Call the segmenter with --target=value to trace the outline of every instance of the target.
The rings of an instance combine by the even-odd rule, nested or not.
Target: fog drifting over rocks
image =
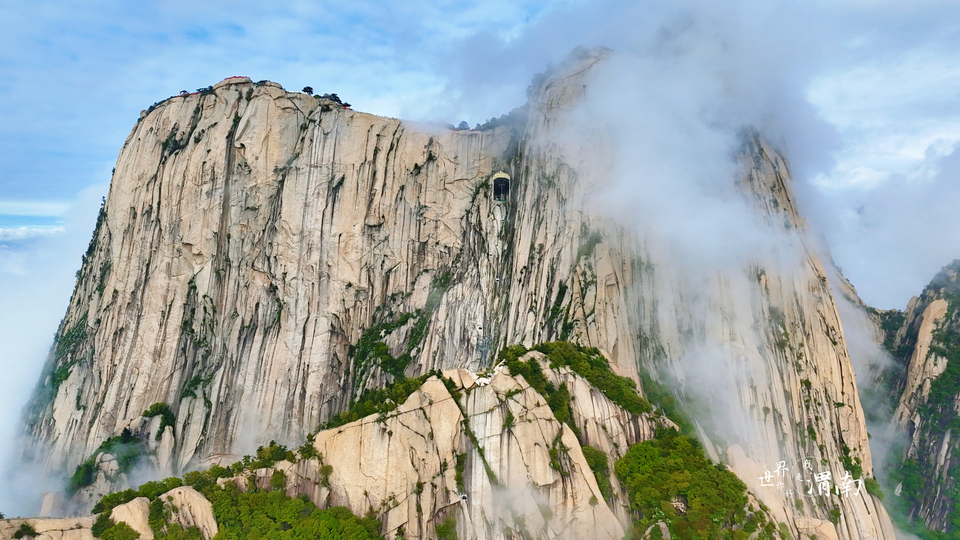
[[[36,471],[25,469],[19,461],[22,412],[37,384],[54,335],[68,303],[81,257],[89,241],[106,185],[95,185],[83,191],[65,215],[65,225],[60,232],[33,236],[0,238],[0,344],[0,364],[3,370],[0,387],[0,437],[0,509],[7,517],[35,512],[39,509],[39,496],[42,491],[61,488],[57,481],[40,477]]]
[[[437,114],[455,117],[475,109],[478,103],[518,101],[527,75],[561,59],[574,46],[607,46],[635,59],[633,66],[620,65],[619,85],[624,94],[634,96],[615,107],[626,117],[683,123],[690,138],[664,141],[648,133],[657,149],[670,144],[687,159],[709,165],[720,139],[744,124],[756,128],[789,159],[803,214],[826,240],[836,261],[867,303],[880,308],[903,308],[942,266],[960,256],[960,229],[951,225],[951,208],[960,204],[955,149],[960,137],[960,97],[948,89],[960,85],[960,72],[949,60],[957,51],[960,5],[937,1],[902,4],[887,1],[813,2],[764,2],[748,0],[721,3],[652,1],[638,2],[609,1],[561,8],[507,40],[494,31],[475,35],[443,59],[454,71],[449,94],[459,98],[443,101]],[[690,121],[706,126],[710,141],[698,136]]]
[[[563,59],[574,46],[607,46],[618,54],[601,72],[585,113],[612,125],[652,183],[612,187],[625,207],[642,209],[642,225],[669,239],[698,264],[726,264],[757,255],[777,239],[752,226],[750,215],[730,188],[731,160],[743,128],[755,128],[789,158],[802,211],[868,305],[903,308],[944,264],[960,256],[960,230],[952,217],[960,202],[960,70],[951,64],[957,49],[960,6],[944,1],[765,2],[745,0],[723,3],[654,0],[561,3],[526,17],[500,4],[452,19],[423,3],[388,9],[370,5],[357,12],[377,13],[375,27],[352,26],[336,39],[316,39],[301,21],[345,19],[301,6],[267,16],[248,3],[224,13],[186,11],[172,3],[148,25],[187,34],[197,21],[169,15],[180,10],[210,29],[203,42],[133,38],[137,47],[119,46],[109,38],[59,40],[57,32],[28,16],[2,17],[11,69],[23,81],[52,86],[68,79],[89,85],[71,99],[80,105],[39,121],[28,104],[36,87],[7,102],[3,116],[48,138],[55,129],[66,129],[72,149],[87,142],[106,151],[107,159],[83,165],[82,187],[114,157],[138,110],[177,91],[242,73],[276,80],[292,88],[311,83],[320,91],[338,91],[361,109],[385,115],[477,123],[522,104],[530,76]],[[44,233],[18,228],[0,230],[0,385],[5,415],[0,424],[0,456],[12,456],[22,407],[33,390],[69,296],[105,187],[98,185],[81,192],[62,232]],[[23,35],[52,40],[64,49],[110,51],[85,55],[69,68],[47,68],[31,79],[28,66],[53,65],[46,56],[15,52]],[[24,159],[25,146],[10,145],[0,160],[13,175],[27,174],[24,163],[68,182],[58,159]],[[15,488],[0,490],[0,509],[10,516],[27,503]],[[324,61],[344,72],[356,67],[358,73],[331,80],[299,80],[307,73],[325,74]],[[139,15],[111,13],[110,22],[137,30],[145,23],[126,24]],[[28,184],[36,179],[7,175],[2,182]],[[113,137],[87,138],[86,124]],[[86,25],[100,14],[87,10],[76,23]],[[34,140],[4,131],[3,141]],[[296,41],[300,52],[293,59],[283,54]],[[430,33],[447,21],[457,28]],[[503,12],[522,22],[506,25]],[[121,79],[137,80],[136,87],[124,87]],[[368,80],[379,80],[379,95]]]

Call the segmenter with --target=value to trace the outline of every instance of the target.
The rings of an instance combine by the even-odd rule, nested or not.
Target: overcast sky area
[[[66,304],[119,150],[141,110],[182,90],[194,91],[234,74],[275,81],[292,91],[310,84],[316,93],[336,92],[358,110],[386,116],[475,125],[523,104],[530,77],[564,58],[577,44],[627,50],[636,56],[686,53],[656,50],[656,36],[688,31],[704,36],[721,70],[702,79],[734,88],[722,106],[734,109],[730,118],[747,118],[784,152],[792,167],[801,209],[867,304],[882,308],[904,308],[941,267],[960,255],[960,229],[954,217],[960,204],[960,8],[957,1],[757,1],[706,2],[684,1],[603,2],[502,0],[487,2],[285,2],[168,2],[5,2],[0,9],[0,362],[19,375],[0,381],[0,407],[9,411],[22,406],[24,385],[32,386]],[[710,55],[690,65],[710,71]],[[696,86],[697,73],[684,75]],[[10,440],[0,425],[0,441]]]

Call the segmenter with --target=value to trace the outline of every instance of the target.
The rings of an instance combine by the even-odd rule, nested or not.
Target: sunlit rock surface
[[[268,489],[275,470],[285,474],[287,496],[306,495],[321,507],[345,506],[358,515],[372,511],[382,523],[386,537],[432,538],[436,527],[449,517],[455,517],[460,538],[508,538],[517,533],[530,538],[623,538],[625,528],[616,514],[627,514],[618,498],[605,501],[584,458],[579,441],[568,425],[558,423],[543,397],[520,377],[516,378],[500,367],[487,379],[463,369],[444,372],[458,393],[456,399],[439,379],[432,376],[395,411],[371,416],[317,434],[313,443],[321,457],[291,462],[283,461],[250,474],[257,488]],[[571,388],[573,421],[582,432],[610,424],[612,433],[589,440],[589,444],[616,457],[631,445],[648,439],[658,426],[671,426],[668,419],[648,415],[634,416],[620,408],[578,376],[565,370],[546,370],[552,380],[564,379]],[[225,480],[245,490],[250,484],[246,477]],[[551,450],[557,451],[558,460],[551,458]]]
[[[957,436],[958,403],[960,399],[960,384],[956,375],[957,362],[960,357],[960,285],[958,281],[960,261],[955,261],[936,275],[919,297],[913,297],[903,312],[884,313],[886,339],[898,363],[888,376],[892,382],[887,389],[894,406],[892,421],[905,439],[902,453],[892,453],[887,464],[894,476],[909,461],[914,471],[911,475],[922,480],[911,485],[899,484],[897,495],[910,501],[908,512],[911,518],[936,531],[957,530],[954,521],[957,468],[960,464],[960,441]]]
[[[266,82],[229,78],[205,93],[170,98],[142,116],[122,148],[106,205],[27,421],[28,453],[51,470],[69,473],[103,442],[157,401],[168,403],[177,417],[157,456],[158,468],[178,473],[218,455],[247,453],[270,439],[297,444],[365,387],[376,387],[394,377],[375,362],[357,363],[364,331],[374,327],[392,357],[411,359],[391,366],[413,376],[435,368],[480,367],[480,337],[491,337],[491,354],[506,344],[566,339],[602,348],[620,373],[637,379],[641,370],[678,379],[681,395],[692,396],[696,387],[711,386],[708,406],[719,418],[699,418],[714,455],[727,456],[728,447],[740,446],[745,457],[732,467],[773,513],[799,533],[798,517],[827,521],[834,506],[840,507],[837,538],[893,538],[888,517],[872,495],[811,497],[801,512],[783,490],[761,489],[754,472],[808,457],[840,478],[844,450],[870,474],[872,464],[864,421],[843,332],[821,259],[809,246],[805,224],[793,205],[786,162],[757,136],[747,136],[738,159],[741,187],[761,226],[779,235],[778,251],[693,273],[656,236],[618,224],[588,197],[608,181],[617,141],[600,131],[578,131],[574,113],[585,98],[595,66],[611,53],[597,50],[572,59],[531,87],[528,112],[487,131],[453,131],[365,114]],[[489,180],[500,169],[512,176],[508,201],[493,201]],[[510,439],[490,445],[495,456],[519,456],[531,441]],[[575,489],[552,509],[561,516],[586,511]],[[457,527],[479,527],[475,510]],[[442,506],[448,500],[430,492],[425,503]],[[613,534],[604,517],[596,525]],[[356,493],[331,494],[353,501]]]

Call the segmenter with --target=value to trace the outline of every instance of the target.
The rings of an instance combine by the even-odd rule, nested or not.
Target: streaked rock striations
[[[840,322],[820,258],[805,242],[806,229],[791,200],[787,163],[757,137],[748,137],[740,156],[741,186],[763,224],[782,240],[777,257],[759,256],[730,268],[706,270],[697,283],[657,238],[615,222],[585,196],[606,183],[616,148],[610,138],[588,130],[570,145],[571,112],[584,100],[594,66],[610,53],[596,50],[565,63],[531,89],[529,106],[488,131],[450,131],[356,112],[324,100],[241,78],[224,80],[209,92],[171,98],[142,116],[121,150],[109,195],[26,423],[33,454],[51,470],[71,471],[109,437],[136,422],[151,403],[168,403],[176,417],[156,447],[155,466],[177,473],[221,454],[241,454],[270,439],[297,444],[323,421],[345,408],[360,389],[435,369],[480,368],[480,337],[491,337],[491,352],[506,344],[568,339],[608,351],[613,366],[625,376],[667,373],[680,380],[680,395],[693,400],[698,364],[714,366],[712,409],[736,420],[732,426],[700,419],[715,456],[738,455],[732,466],[770,511],[794,531],[830,529],[831,508],[838,507],[836,538],[893,538],[888,518],[877,500],[864,491],[855,497],[811,496],[802,511],[782,490],[759,488],[757,472],[808,456],[839,479],[845,461],[873,470],[863,416]],[[515,461],[533,452],[528,439],[498,436],[486,447],[493,472],[542,469]],[[576,495],[549,493],[555,515],[578,516],[587,509]],[[488,179],[500,169],[512,176],[508,201],[493,201]],[[479,530],[479,508],[469,498],[461,532]],[[463,406],[477,412],[494,401],[490,389],[469,398],[484,401]],[[450,501],[432,490],[420,504],[440,509]],[[412,496],[381,485],[377,501]],[[478,437],[500,416],[491,411],[475,428]],[[613,535],[617,530],[605,516],[592,523]],[[330,495],[354,503],[358,494],[344,491]],[[533,486],[554,477],[530,473]],[[450,484],[438,468],[437,490]],[[596,425],[623,421],[611,413]],[[493,496],[477,486],[477,502]],[[586,522],[572,517],[570,532]],[[623,437],[644,436],[625,427]],[[345,462],[333,474],[347,474]]]
[[[407,538],[429,538],[448,515],[458,518],[458,533],[461,538],[497,538],[509,529],[532,538],[623,538],[624,528],[598,488],[597,482],[583,455],[580,444],[570,427],[557,421],[543,397],[520,378],[514,378],[499,369],[487,380],[465,370],[446,372],[462,395],[454,398],[442,382],[433,376],[396,410],[319,433],[313,443],[322,458],[283,464],[258,471],[258,486],[267,487],[274,469],[287,474],[287,495],[305,494],[320,504],[346,506],[358,515],[373,509],[384,524],[384,531],[390,538],[402,531]],[[574,422],[583,431],[599,425],[610,425],[611,436],[595,436],[589,443],[615,456],[647,435],[663,420],[632,416],[575,375],[553,371],[552,378],[565,377],[583,391],[570,403],[577,413]],[[332,467],[328,478],[318,477],[322,464]]]
[[[957,477],[960,464],[960,444],[955,433],[960,426],[957,403],[960,399],[960,320],[956,312],[960,306],[959,261],[955,261],[940,272],[918,297],[913,297],[903,312],[892,311],[883,313],[879,322],[886,331],[885,340],[902,371],[891,370],[887,373],[890,397],[894,401],[893,422],[908,437],[900,453],[894,452],[888,462],[898,498],[910,519],[920,521],[929,529],[939,531],[956,530],[955,494],[958,484]]]

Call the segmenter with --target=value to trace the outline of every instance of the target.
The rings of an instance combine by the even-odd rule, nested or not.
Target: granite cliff
[[[101,494],[130,481],[103,441],[128,436],[149,443],[153,468],[161,475],[177,474],[251,451],[270,439],[296,445],[368,388],[441,369],[483,370],[500,347],[562,339],[605,350],[613,370],[629,378],[669,381],[681,402],[715,412],[695,418],[706,447],[740,476],[774,517],[800,537],[849,539],[894,538],[889,519],[876,497],[862,489],[841,495],[797,485],[762,487],[759,479],[782,463],[810,465],[838,480],[849,470],[863,480],[873,475],[864,417],[841,323],[821,259],[808,244],[806,224],[793,205],[787,162],[757,135],[746,135],[738,157],[738,185],[761,226],[782,240],[775,256],[760,255],[720,269],[706,269],[697,285],[658,238],[612,219],[587,196],[606,183],[617,142],[601,132],[585,131],[571,142],[572,113],[585,100],[594,67],[611,53],[601,50],[578,54],[531,85],[528,104],[487,130],[455,131],[369,115],[271,83],[232,77],[198,94],[172,97],[142,114],[120,153],[110,189],[68,308],[26,419],[27,456],[69,477],[79,465],[90,464],[71,501],[86,512]],[[489,416],[489,437],[497,437],[494,472],[527,471],[533,486],[557,485],[521,458],[558,432],[568,448],[577,440],[561,426],[504,439],[496,406],[503,394],[493,380],[459,410],[443,405],[439,386],[415,406],[425,414]],[[570,520],[559,531],[541,527],[538,538],[566,537],[589,527],[615,538],[628,518],[617,508],[583,506],[583,497],[594,489],[589,475],[579,475],[546,492],[550,507]],[[449,478],[434,458],[422,462],[436,486],[415,497],[434,514],[449,504],[465,506],[456,526],[465,536],[498,534],[477,519],[492,493],[475,463],[476,482],[465,504],[449,498]],[[358,506],[408,501],[383,514],[387,531],[402,520],[411,529],[429,531],[410,508],[413,475],[398,471],[399,477],[357,492],[350,478],[328,495]],[[416,430],[384,439],[384,425],[362,424],[340,433],[318,436],[317,445],[328,459],[345,451],[333,474],[346,474],[368,440],[381,441],[379,459],[428,435]],[[462,435],[431,433],[430,456],[455,453]],[[715,395],[698,394],[690,365],[711,365]],[[491,177],[500,170],[511,177],[503,202],[492,194]],[[535,405],[524,397],[513,413],[537,416]]]
[[[960,303],[960,286],[957,281],[960,261],[955,261],[942,269],[920,295],[911,299],[904,311],[893,310],[876,313],[876,320],[883,342],[895,359],[895,364],[880,373],[887,394],[888,418],[892,430],[902,437],[895,439],[885,464],[894,493],[893,501],[899,514],[909,521],[935,531],[957,531],[960,521],[956,505],[960,451],[954,432],[959,428],[957,404],[960,399],[960,317],[956,316]]]

